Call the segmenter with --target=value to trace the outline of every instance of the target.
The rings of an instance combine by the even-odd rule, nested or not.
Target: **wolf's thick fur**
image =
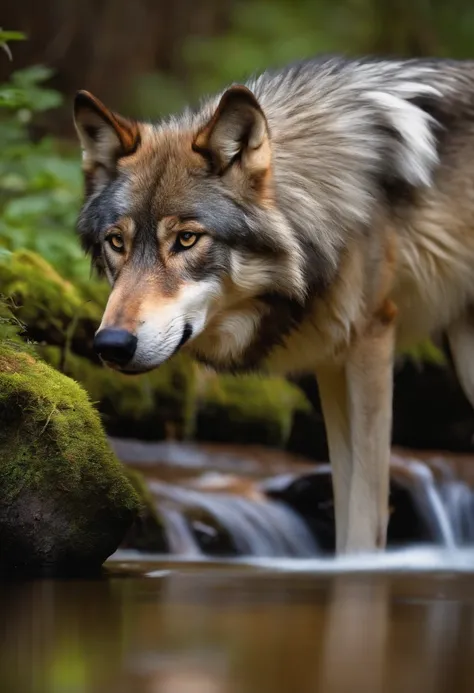
[[[449,61],[348,60],[326,57],[266,73],[205,102],[201,107],[157,124],[133,122],[110,112],[92,95],[80,91],[75,103],[75,121],[83,149],[87,193],[78,226],[85,245],[113,287],[100,329],[121,328],[138,337],[134,356],[121,370],[139,372],[156,367],[183,345],[201,361],[218,369],[274,371],[280,373],[314,372],[318,378],[334,475],[338,552],[369,550],[384,546],[386,537],[393,363],[395,350],[443,330],[448,336],[458,373],[468,397],[474,405],[474,147],[474,63]]]

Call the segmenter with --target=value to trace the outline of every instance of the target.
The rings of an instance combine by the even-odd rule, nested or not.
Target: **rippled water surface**
[[[465,693],[474,691],[474,558],[471,552],[443,552],[419,549],[374,559],[339,562],[316,560],[273,560],[224,562],[152,559],[140,561],[132,554],[118,554],[110,561],[103,579],[84,581],[46,581],[2,585],[0,596],[1,629],[0,666],[0,690],[4,693],[327,693],[333,692],[394,693]]]

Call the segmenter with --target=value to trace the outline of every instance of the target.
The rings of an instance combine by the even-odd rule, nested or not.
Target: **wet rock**
[[[221,525],[216,518],[202,508],[195,507],[185,509],[184,514],[197,544],[204,555],[216,557],[230,557],[238,555],[238,552],[231,535],[226,528]]]
[[[335,549],[335,533],[333,496],[331,474],[323,469],[317,472],[301,476],[287,475],[266,481],[262,485],[262,489],[270,499],[276,500],[285,503],[304,519],[318,545],[323,553],[333,553]]]
[[[1,343],[0,351],[0,573],[5,574],[48,575],[82,574],[98,570],[103,562],[117,547],[131,524],[139,504],[137,496],[127,479],[122,466],[116,459],[108,446],[97,415],[84,391],[79,385],[29,354]]]
[[[304,519],[323,552],[333,553],[335,549],[335,532],[334,503],[331,471],[329,465],[323,465],[313,473],[296,477],[293,475],[266,481],[262,487],[268,497],[286,503]],[[423,510],[417,506],[415,494],[410,491],[410,485],[392,477],[390,489],[390,517],[388,531],[388,545],[393,547],[419,543],[421,544],[434,543],[438,537],[434,535],[432,526]]]
[[[297,410],[294,415],[293,422],[290,435],[285,446],[287,451],[308,458],[312,460],[321,461],[328,459],[328,452],[325,426],[323,416],[321,411],[314,408],[307,410]]]

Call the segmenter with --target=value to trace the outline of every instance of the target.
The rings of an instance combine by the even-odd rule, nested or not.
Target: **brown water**
[[[0,594],[1,631],[0,646],[0,692],[5,693],[319,693],[471,693],[474,689],[474,575],[447,570],[433,574],[345,573],[331,576],[320,571],[276,570],[228,564],[159,563],[150,564],[112,562],[104,579],[88,581],[48,581],[3,585]]]

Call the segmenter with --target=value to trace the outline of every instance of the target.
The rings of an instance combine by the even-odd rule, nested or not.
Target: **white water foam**
[[[162,573],[170,562],[174,565],[198,563],[207,564],[211,563],[222,566],[246,566],[265,571],[299,574],[329,575],[366,573],[375,574],[411,573],[412,574],[429,573],[458,574],[474,574],[474,549],[449,549],[435,548],[426,546],[374,554],[357,555],[334,558],[293,559],[283,558],[263,558],[251,557],[227,559],[217,559],[200,556],[196,558],[183,556],[155,555],[144,555],[139,552],[119,550],[109,558],[109,563],[132,563],[136,561],[143,565],[149,565],[151,570],[146,573],[150,577],[157,571]]]

